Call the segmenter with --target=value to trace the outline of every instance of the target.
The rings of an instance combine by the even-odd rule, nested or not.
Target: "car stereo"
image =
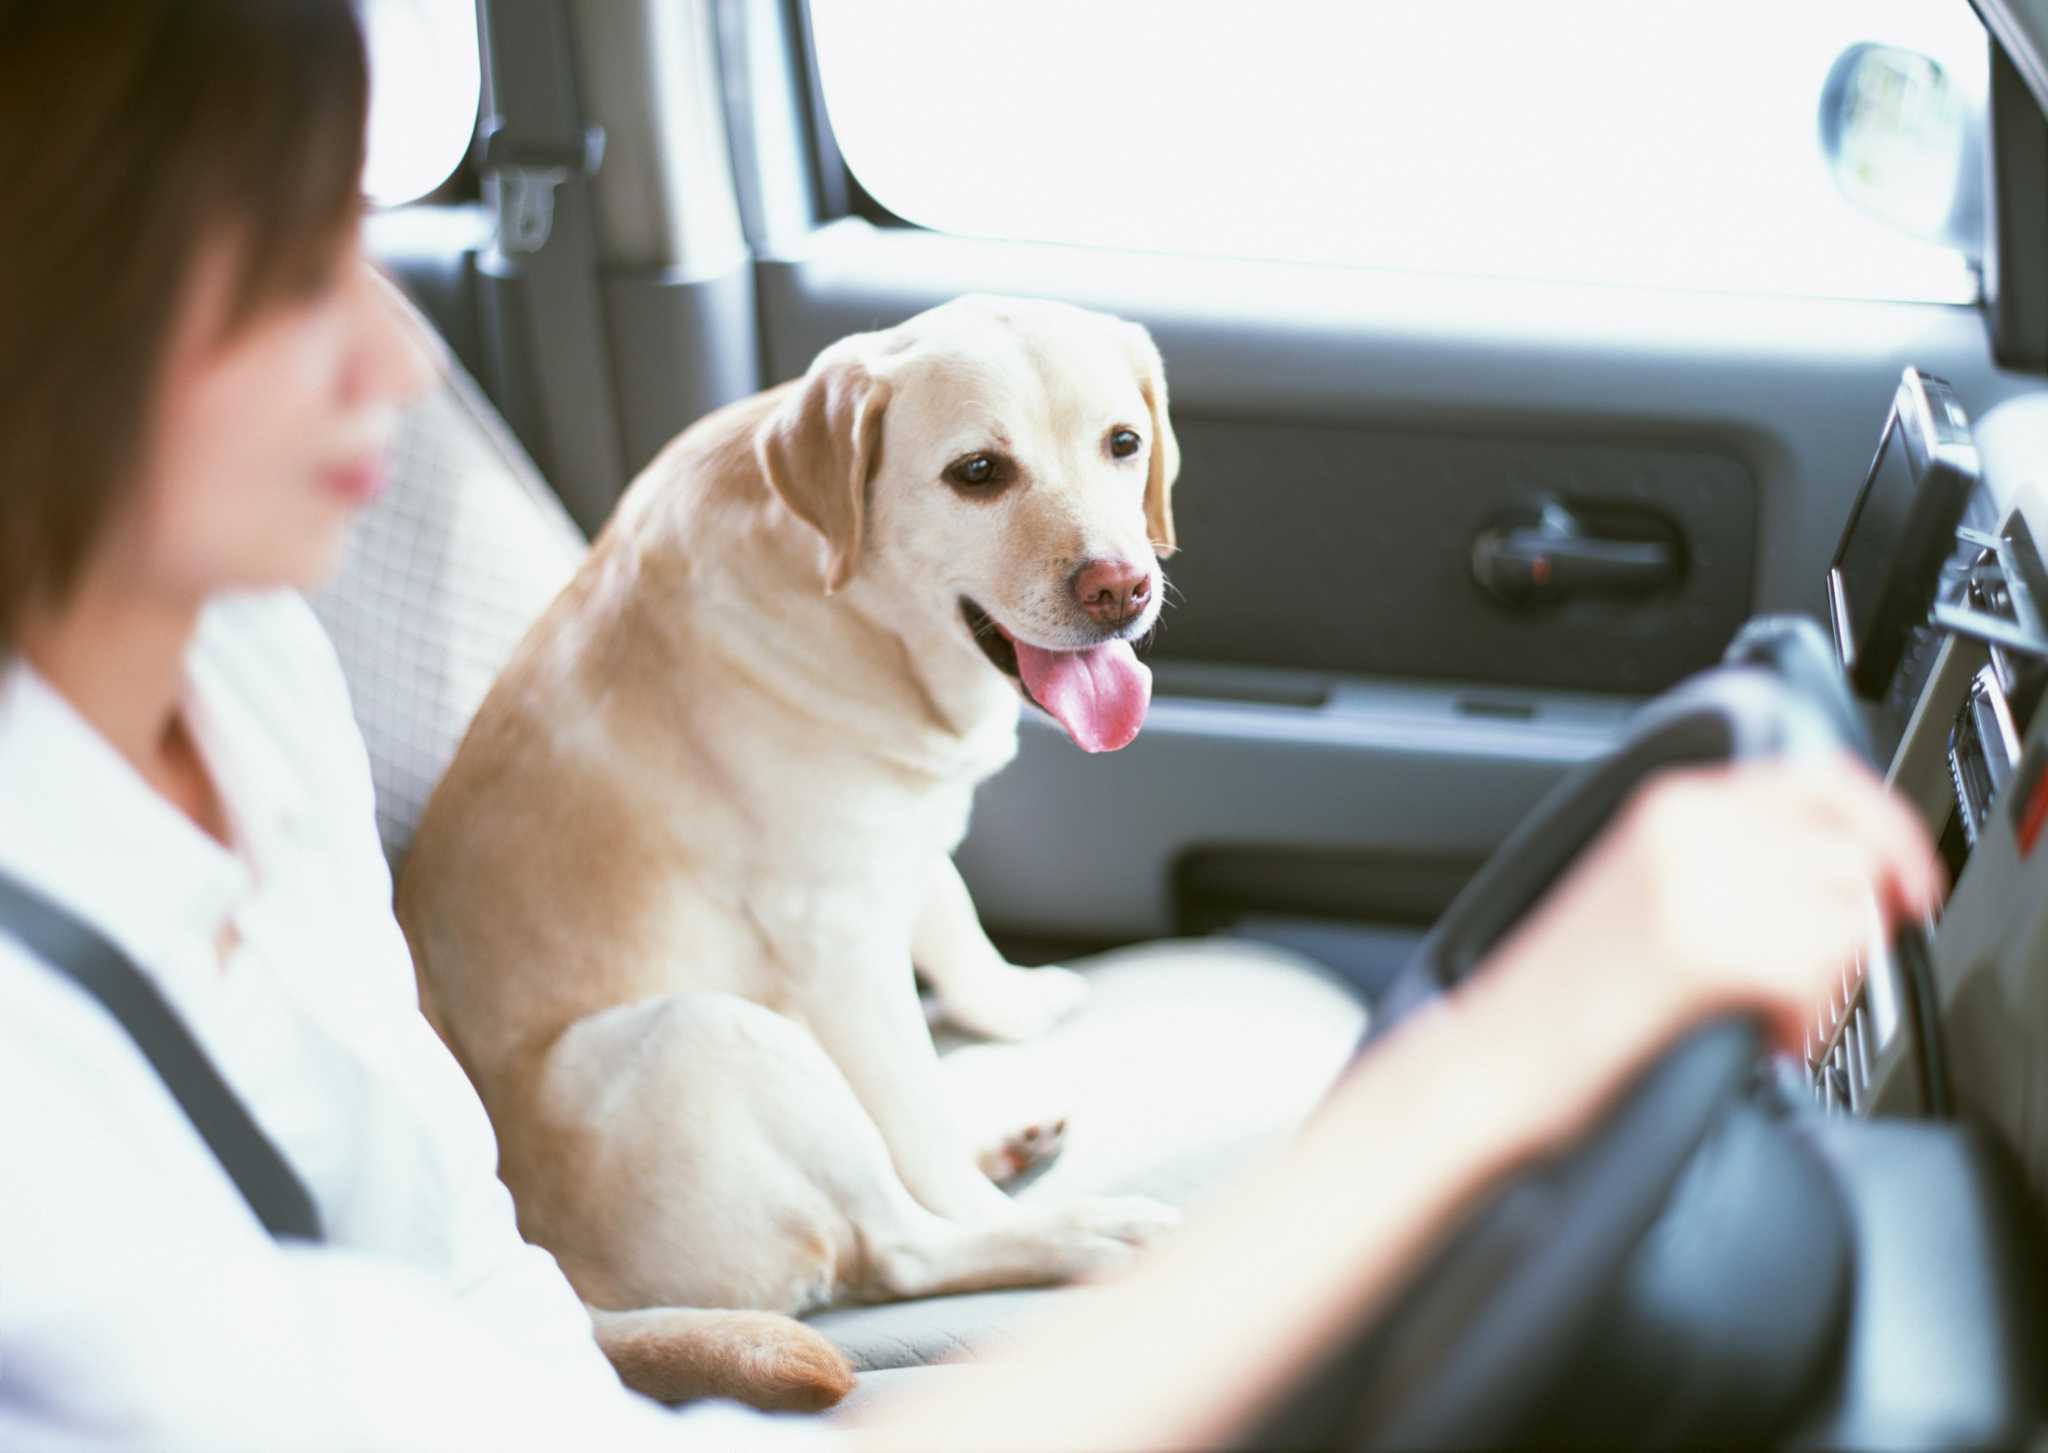
[[[1871,466],[1844,527],[1827,574],[1828,607],[1836,649],[1857,693],[1869,701],[1883,701],[1913,633],[1927,623],[1945,564],[1958,550],[1956,533],[1979,482],[1979,461],[1965,415],[1948,384],[1909,367],[1904,371]]]

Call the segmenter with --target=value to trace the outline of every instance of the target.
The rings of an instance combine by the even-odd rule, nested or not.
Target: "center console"
[[[2011,482],[2048,458],[2048,414],[2021,451],[2022,470],[1983,456],[1963,408],[1943,384],[1907,370],[1828,575],[1831,638],[1866,725],[1874,759],[1938,841],[1953,887],[1938,916],[1872,945],[1809,1030],[1796,1093],[1822,1111],[1787,1122],[1834,1180],[1849,1227],[1855,1291],[1844,1306],[1839,1356],[1790,1442],[1796,1446],[1976,1445],[2028,1438],[2040,1415],[2040,1369],[2047,1354],[2041,1205],[2048,1204],[2048,834],[2048,713],[2038,710],[2048,674],[2048,637],[2037,602],[2048,598],[2029,510],[2048,506]]]
[[[1825,1110],[1857,1116],[1965,1116],[2002,1138],[2018,1156],[2035,1196],[2048,1192],[2048,851],[2039,851],[2048,819],[2048,714],[2038,710],[2048,676],[2048,634],[2039,603],[2048,599],[2048,581],[2029,518],[2030,494],[1987,468],[1965,410],[1943,383],[1908,369],[1883,423],[1879,447],[1828,572],[1831,634],[1869,725],[1875,753],[1892,787],[1915,805],[1939,845],[1954,886],[1940,917],[1894,944],[1874,945],[1815,1024],[1806,1044],[1807,1091]]]

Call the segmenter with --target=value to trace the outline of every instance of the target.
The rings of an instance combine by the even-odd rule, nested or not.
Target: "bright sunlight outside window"
[[[1974,267],[1957,249],[1892,229],[1851,205],[1831,179],[1818,142],[1817,109],[1832,61],[1859,40],[1903,47],[1934,59],[1981,115],[1987,66],[1985,36],[1965,0],[1491,0],[1337,4],[1298,0],[1249,5],[1180,0],[1034,0],[1034,4],[962,5],[953,0],[812,0],[819,65],[830,119],[852,172],[878,201],[911,222],[950,233],[1141,250],[1640,286],[1966,302],[1978,295]]]
[[[365,190],[373,204],[397,206],[429,193],[449,177],[470,146],[478,114],[481,84],[474,0],[364,0],[362,8],[370,65],[371,84]]]

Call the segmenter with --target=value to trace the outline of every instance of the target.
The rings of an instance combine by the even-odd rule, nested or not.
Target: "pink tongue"
[[[1012,639],[1021,677],[1034,700],[1059,721],[1079,747],[1091,753],[1121,749],[1136,737],[1146,718],[1151,692],[1152,672],[1136,658],[1128,642],[1114,641],[1082,651],[1049,651]]]

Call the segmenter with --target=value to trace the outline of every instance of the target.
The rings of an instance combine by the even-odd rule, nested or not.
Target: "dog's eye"
[[[1113,457],[1121,459],[1133,456],[1141,446],[1142,441],[1136,432],[1127,428],[1120,428],[1113,431],[1109,438],[1109,448]]]
[[[949,482],[960,488],[972,490],[986,489],[1005,482],[1008,474],[1001,456],[987,453],[977,453],[956,461],[945,470],[944,476]]]

